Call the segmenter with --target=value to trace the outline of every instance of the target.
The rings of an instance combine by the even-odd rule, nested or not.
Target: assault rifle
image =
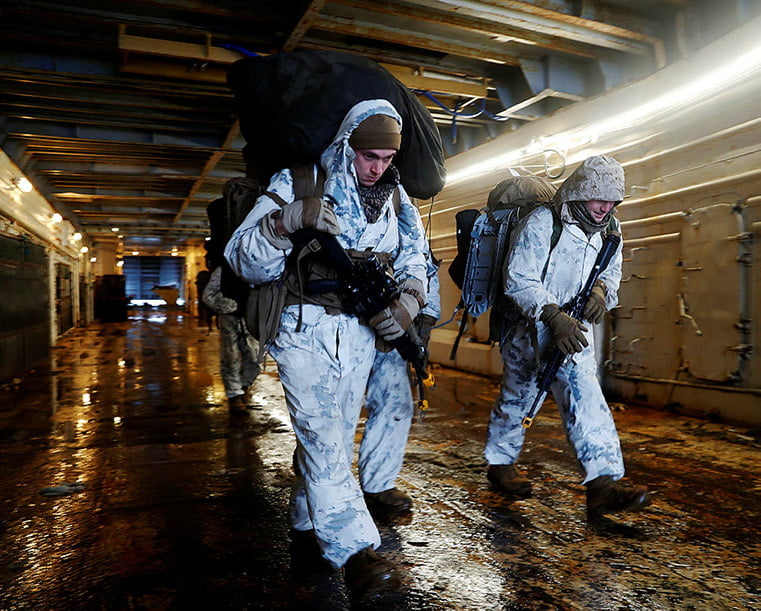
[[[605,238],[589,276],[582,290],[568,303],[560,309],[575,319],[580,320],[595,283],[601,274],[605,270],[616,251],[621,239],[619,234],[611,231]],[[537,379],[537,384],[539,391],[535,398],[531,408],[522,421],[523,428],[529,428],[532,424],[536,414],[541,406],[565,359],[566,355],[561,352],[559,348],[555,347],[549,359],[545,364]]]
[[[304,288],[307,294],[318,294],[335,291],[341,297],[341,301],[347,312],[354,314],[367,321],[387,307],[402,293],[396,280],[376,256],[372,254],[360,260],[353,261],[334,236],[318,231],[301,229],[290,236],[294,246],[293,252],[299,252],[305,248],[323,258],[337,273],[337,279],[324,279],[307,282]],[[427,372],[428,353],[425,344],[418,335],[413,324],[404,334],[390,343],[413,368],[416,376],[418,389],[418,407],[424,411],[429,407],[425,396],[425,387],[432,387],[435,383],[432,374]]]

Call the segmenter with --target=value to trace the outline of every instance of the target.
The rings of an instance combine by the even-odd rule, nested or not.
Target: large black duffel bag
[[[331,142],[343,119],[352,106],[363,100],[384,98],[390,101],[402,117],[402,144],[394,162],[400,173],[403,186],[410,196],[425,199],[432,197],[443,188],[446,176],[443,151],[439,133],[430,114],[412,93],[388,71],[375,62],[364,57],[332,51],[298,50],[261,57],[249,57],[234,62],[228,73],[228,84],[233,92],[238,109],[241,131],[247,143],[245,152],[250,175],[265,182],[278,169],[318,160],[321,153]]]

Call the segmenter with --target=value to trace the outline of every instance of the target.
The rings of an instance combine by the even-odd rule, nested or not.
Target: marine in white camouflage
[[[514,301],[523,316],[517,325],[509,327],[500,342],[504,371],[500,393],[491,413],[485,455],[489,465],[515,465],[524,443],[525,431],[522,421],[538,392],[536,381],[541,358],[555,347],[552,332],[541,320],[545,306],[566,304],[582,289],[602,245],[602,232],[609,226],[609,217],[598,221],[585,217],[581,210],[588,200],[604,200],[616,204],[624,198],[624,172],[619,163],[610,157],[596,156],[587,159],[571,174],[555,194],[555,202],[561,205],[562,231],[557,245],[549,252],[553,221],[551,211],[545,207],[537,209],[519,224],[512,240],[504,287],[505,294]],[[584,334],[588,345],[579,351],[568,355],[551,389],[558,406],[569,442],[583,471],[583,484],[605,475],[617,480],[624,476],[624,464],[615,423],[598,381],[592,328],[589,324]],[[617,304],[617,291],[620,283],[622,258],[620,245],[607,269],[601,275],[605,296],[605,307],[609,310]]]
[[[296,464],[299,474],[292,492],[290,510],[291,526],[301,532],[313,529],[324,557],[337,568],[381,543],[378,531],[368,510],[359,483],[352,473],[353,442],[362,402],[375,353],[375,330],[349,313],[328,313],[322,305],[306,303],[285,306],[278,333],[268,351],[276,362],[297,441]],[[330,202],[340,232],[336,237],[343,248],[390,253],[394,276],[400,285],[414,285],[425,299],[426,264],[424,256],[427,246],[419,213],[399,184],[401,212],[397,218],[389,191],[376,222],[369,222],[364,209],[354,162],[356,154],[348,142],[354,130],[367,118],[379,114],[391,117],[401,126],[401,118],[386,100],[368,100],[355,105],[346,116],[336,136],[319,161],[326,174],[323,201]],[[280,207],[266,195],[260,198],[226,247],[225,255],[235,272],[253,285],[265,283],[281,277],[292,246],[287,239],[279,240],[268,226]],[[287,168],[274,175],[267,189],[288,202],[294,201],[292,173]],[[347,585],[355,573],[347,569]],[[371,555],[368,563],[378,563]],[[383,580],[389,573],[381,571]]]
[[[218,315],[220,338],[220,362],[221,374],[226,396],[231,402],[231,407],[239,410],[244,407],[246,394],[260,372],[260,367],[257,361],[258,343],[248,331],[241,317],[235,314],[238,306],[234,300],[224,296],[221,289],[221,267],[217,267],[211,274],[209,281],[203,291],[202,296],[203,303]]]

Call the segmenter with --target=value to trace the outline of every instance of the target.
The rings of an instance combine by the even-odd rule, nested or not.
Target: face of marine
[[[395,149],[365,149],[355,151],[356,154],[353,162],[359,183],[363,186],[373,186],[383,174],[391,163],[396,153]]]
[[[606,216],[615,205],[615,202],[598,200],[590,200],[586,202],[586,208],[594,220],[594,221],[598,223],[604,220]]]

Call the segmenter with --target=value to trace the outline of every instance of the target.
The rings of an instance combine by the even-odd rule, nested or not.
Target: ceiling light
[[[61,214],[56,212],[51,217],[52,222],[56,223],[60,223],[64,220]]]
[[[111,230],[112,232],[117,233],[119,232],[119,228],[117,227],[112,227]]]
[[[87,253],[89,250],[90,249],[86,246],[82,246],[80,249],[80,252],[83,253]]]

